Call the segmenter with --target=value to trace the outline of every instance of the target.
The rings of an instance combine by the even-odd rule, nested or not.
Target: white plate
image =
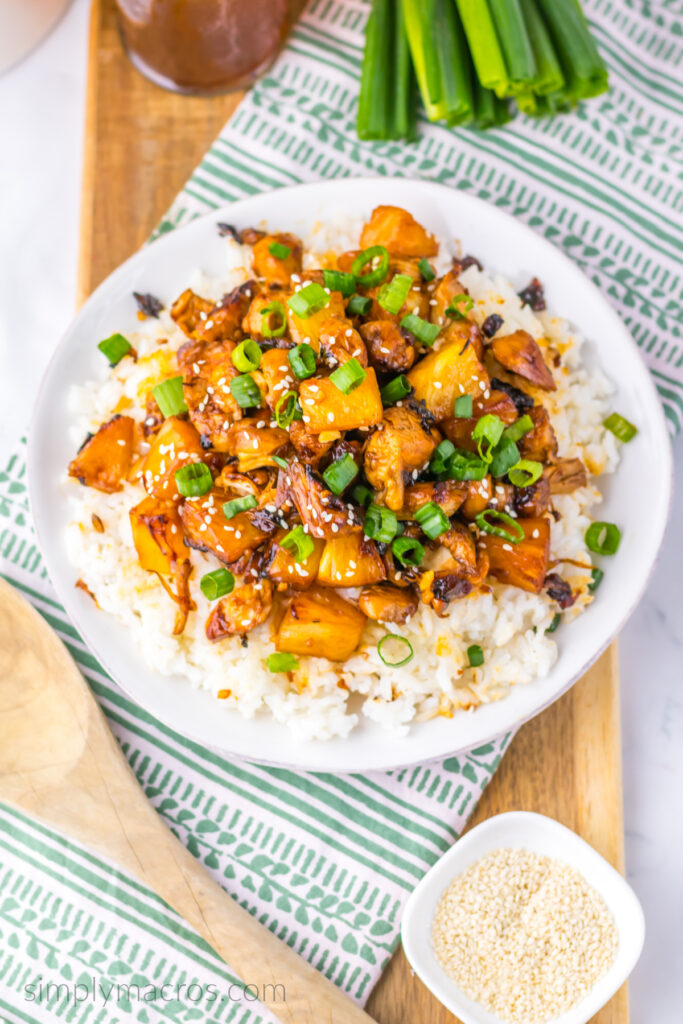
[[[635,893],[621,875],[587,843],[572,831],[547,816],[527,812],[509,812],[489,819],[466,834],[434,865],[412,893],[404,911],[402,923],[402,943],[408,960],[423,982],[445,1006],[465,1024],[502,1024],[499,1018],[471,1000],[461,991],[436,958],[431,945],[431,928],[438,901],[453,879],[496,848],[522,848],[562,860],[576,868],[588,883],[599,892],[612,915],[619,938],[617,953],[612,966],[579,1003],[560,1016],[553,1019],[552,1024],[586,1024],[623,984],[637,963],[643,946],[645,930],[643,912]]]
[[[434,184],[400,179],[359,179],[303,185],[240,201],[162,237],[119,267],[87,301],[56,350],[40,390],[29,438],[29,488],[36,529],[51,578],[68,612],[99,660],[137,702],[180,733],[227,753],[293,767],[334,771],[355,771],[397,767],[475,747],[523,722],[560,696],[600,654],[631,614],[646,584],[662,540],[669,504],[671,484],[671,454],[663,413],[652,381],[627,330],[595,286],[557,249],[506,214],[466,194]],[[320,219],[341,214],[365,216],[379,203],[401,204],[438,235],[461,240],[464,252],[474,252],[489,271],[503,272],[520,288],[535,274],[543,280],[550,309],[569,318],[592,342],[585,347],[588,366],[600,363],[617,387],[613,406],[639,427],[639,434],[625,449],[618,472],[605,482],[601,518],[618,523],[624,536],[617,556],[609,560],[597,600],[587,613],[558,634],[560,657],[546,679],[517,689],[501,701],[461,714],[415,725],[406,738],[395,737],[366,721],[346,739],[304,743],[293,740],[285,727],[265,716],[251,721],[220,705],[210,693],[194,691],[182,678],[167,678],[148,669],[120,623],[98,611],[89,598],[73,586],[77,574],[66,555],[65,530],[69,517],[63,473],[74,452],[68,436],[67,396],[71,385],[106,375],[106,368],[96,342],[116,331],[134,330],[136,323],[131,291],[152,292],[169,304],[186,286],[194,267],[214,275],[222,272],[225,241],[218,236],[215,223],[226,220],[240,227],[266,222],[271,229],[306,233]]]

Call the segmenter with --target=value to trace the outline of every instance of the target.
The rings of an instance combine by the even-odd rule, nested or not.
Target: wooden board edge
[[[88,52],[86,74],[86,93],[84,147],[82,161],[82,171],[76,291],[76,303],[79,309],[90,293],[89,275],[87,269],[91,263],[94,219],[96,149],[97,145],[98,82],[97,67],[101,19],[100,0],[92,0],[88,33]]]

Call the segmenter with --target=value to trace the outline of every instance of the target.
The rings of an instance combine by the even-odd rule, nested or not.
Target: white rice
[[[101,609],[125,623],[144,660],[159,673],[184,677],[194,688],[231,692],[218,706],[237,710],[246,717],[269,713],[304,740],[348,735],[362,715],[402,735],[412,722],[471,708],[505,697],[514,685],[528,685],[547,674],[557,658],[557,634],[545,634],[558,608],[549,597],[494,583],[489,593],[477,593],[452,602],[444,619],[424,604],[404,627],[368,622],[359,649],[344,666],[322,659],[303,658],[291,684],[285,675],[268,672],[264,662],[273,649],[273,618],[249,633],[246,648],[234,637],[210,644],[203,629],[211,607],[198,588],[201,575],[220,564],[213,556],[194,552],[191,591],[198,609],[190,614],[182,636],[171,635],[176,609],[155,576],[139,568],[127,511],[146,495],[141,486],[127,484],[111,496],[69,481],[73,520],[68,530],[68,550],[76,572],[94,594]],[[519,328],[562,354],[563,368],[554,373],[559,389],[543,398],[551,415],[561,456],[580,456],[594,476],[613,471],[619,458],[615,438],[601,425],[609,410],[610,384],[600,371],[581,369],[581,338],[561,318],[545,313],[538,316],[520,302],[511,284],[470,267],[461,277],[475,301],[473,314],[480,323],[494,311],[504,317],[506,334]],[[171,355],[186,339],[165,309],[158,320],[145,320],[131,337],[140,358],[123,360],[106,378],[75,387],[70,397],[74,418],[72,434],[75,449],[89,430],[93,430],[119,410],[142,420],[146,392],[169,372]],[[582,539],[601,494],[591,481],[586,487],[553,500],[562,518],[551,526],[551,558],[571,558],[589,565],[592,561]],[[188,283],[198,293],[215,300],[248,277],[249,250],[226,239],[226,268],[220,279],[208,279],[199,272]],[[320,226],[306,241],[307,266],[320,266],[318,253],[355,247],[361,223]],[[405,667],[390,669],[381,662],[375,645],[388,630],[408,638],[416,655]],[[564,563],[562,573],[580,597],[562,618],[567,621],[584,610],[593,598],[587,590],[591,573]],[[468,668],[467,647],[480,644],[486,658],[480,668]],[[441,240],[437,270],[449,269],[454,246]],[[92,528],[92,514],[101,518],[106,530],[100,534]]]

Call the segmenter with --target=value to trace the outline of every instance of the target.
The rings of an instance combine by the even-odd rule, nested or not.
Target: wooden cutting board
[[[78,299],[82,300],[122,261],[142,245],[238,103],[240,94],[204,99],[177,96],[155,87],[134,70],[124,55],[118,37],[113,0],[94,0],[91,21]],[[565,697],[521,728],[479,804],[471,825],[503,811],[528,810],[548,814],[576,831],[623,872],[623,837],[618,669],[615,644]],[[456,1024],[456,1019],[437,1002],[410,970],[400,949],[371,996],[367,1010],[382,1024]],[[628,1024],[628,1009],[625,986],[594,1019],[595,1024]]]

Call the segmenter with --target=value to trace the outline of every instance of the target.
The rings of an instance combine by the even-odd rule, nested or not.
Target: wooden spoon
[[[286,1024],[372,1024],[371,1018],[330,982],[246,912],[214,880],[170,832],[145,797],[109,729],[103,715],[70,655],[42,617],[5,582],[0,579],[0,800],[23,810],[117,863],[157,893],[204,938],[240,978],[285,988],[286,998],[269,1008]]]

